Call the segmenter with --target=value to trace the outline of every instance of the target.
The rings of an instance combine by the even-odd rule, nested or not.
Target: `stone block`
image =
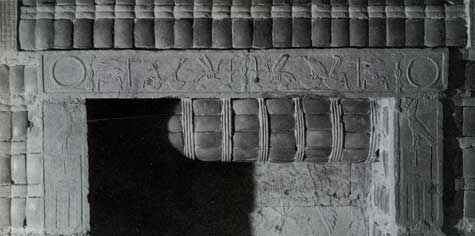
[[[0,185],[5,184],[10,184],[11,182],[11,161],[10,157],[5,155],[1,155],[0,158]],[[2,212],[1,210],[0,212]]]
[[[11,167],[12,175],[11,173],[12,183],[17,184],[26,184],[27,182],[27,175],[26,171],[27,169],[26,160],[26,156],[24,155],[13,155],[11,158]]]
[[[425,19],[425,46],[430,47],[440,47],[445,46],[445,19]]]
[[[198,132],[194,134],[195,138],[195,144],[197,148],[214,148],[221,147],[222,141],[221,143],[222,138],[222,134],[217,132]]]
[[[468,149],[463,149],[463,176],[472,178],[475,177],[475,149],[473,148],[466,148]]]
[[[12,136],[12,113],[8,111],[0,111],[0,141],[7,141],[11,140]]]
[[[238,115],[234,117],[234,130],[237,131],[255,131],[259,130],[259,121],[258,116],[254,115]]]
[[[294,105],[291,99],[283,98],[281,99],[266,99],[266,104],[268,113],[271,114],[293,114],[294,110]]]
[[[180,132],[170,132],[172,133],[168,133],[168,140],[173,147],[179,151],[182,151],[184,146],[183,141],[183,134]]]
[[[35,48],[38,50],[42,50],[49,49],[53,48],[54,42],[54,29],[53,20],[51,19],[37,19],[36,22],[35,31],[34,36],[35,34]]]
[[[285,148],[275,147],[271,147],[269,150],[269,161],[272,162],[293,162],[296,150],[295,148]]]
[[[271,132],[276,132],[283,131],[294,130],[295,123],[293,115],[271,115],[269,120],[270,128]]]
[[[233,18],[232,21],[232,47],[235,48],[250,48],[252,47],[253,27],[253,23],[252,19],[240,18]]]
[[[475,218],[475,191],[464,191],[464,211],[463,213],[464,217],[471,218]]]
[[[19,27],[18,32],[19,36],[20,48],[24,50],[33,50],[36,48],[35,43],[35,30],[36,22],[35,20],[25,19],[21,19],[19,23]]]
[[[218,148],[196,148],[195,151],[195,155],[198,160],[203,161],[221,161],[222,155],[222,151],[221,147],[216,147]]]
[[[31,185],[37,184],[41,184],[42,182],[42,171],[43,167],[42,158],[41,154],[27,154],[26,159],[26,172],[27,183]]]
[[[44,213],[43,206],[44,200],[41,198],[27,198],[26,201],[26,222],[28,227],[35,229],[41,229],[43,226],[43,219]]]
[[[331,19],[329,18],[313,18],[312,21],[312,46],[317,47],[330,47],[332,38]]]
[[[369,132],[370,130],[370,121],[369,116],[365,115],[344,115],[343,118],[344,128],[346,132]]]
[[[305,153],[305,161],[314,162],[328,162],[330,154],[331,154],[331,148],[306,148]]]
[[[11,208],[11,199],[9,198],[0,198],[0,212],[3,214],[0,214],[0,227],[10,227],[11,225],[11,214],[10,216]]]
[[[233,147],[233,160],[238,162],[241,161],[256,161],[258,156],[258,148],[254,147],[247,148],[237,147]]]
[[[368,133],[345,133],[344,144],[344,148],[347,149],[367,149],[369,146],[369,139],[370,137]]]
[[[197,132],[207,132],[205,131],[221,132],[221,117],[217,115],[200,115],[194,117],[194,131]]]
[[[386,45],[386,19],[384,18],[371,18],[371,16],[368,20],[368,46],[371,47],[385,47]]]
[[[326,113],[330,113],[330,101],[326,98],[304,98],[303,101],[303,108],[305,113],[316,114]]]
[[[368,100],[348,99],[342,99],[341,102],[343,109],[344,114],[350,113],[359,114],[367,114],[369,111],[369,102]]]
[[[155,48],[155,35],[154,20],[152,19],[137,19],[135,20],[134,31],[134,37],[135,47],[140,48]]]
[[[307,131],[306,134],[306,143],[308,147],[313,147],[324,148],[331,147],[332,145],[332,135],[331,131]]]
[[[232,46],[232,22],[230,18],[225,18],[223,19],[213,19],[212,26],[212,47],[215,48],[231,48]]]
[[[134,20],[132,19],[115,19],[114,24],[114,47],[117,48],[133,48],[134,46],[133,39],[134,41]]]
[[[181,132],[182,130],[182,116],[180,115],[174,115],[169,118],[167,124],[167,130],[170,132]]]
[[[177,19],[175,20],[174,29],[174,39],[175,43],[174,47],[177,48],[192,48],[193,46],[193,19],[189,18],[187,19]]]
[[[93,44],[93,25],[94,21],[90,19],[78,19],[74,21],[73,43],[73,47],[79,49],[88,49],[92,48]]]
[[[405,45],[409,47],[423,47],[424,45],[425,31],[424,33],[425,28],[424,19],[407,19],[406,22],[406,28],[405,26],[406,31],[405,33],[406,37],[406,41]]]
[[[54,48],[57,49],[71,49],[73,46],[73,23],[71,20],[67,19],[56,19],[54,22]]]
[[[312,45],[312,40],[311,42],[312,34],[312,26],[311,19],[309,18],[293,18],[292,21],[292,47],[311,47]]]
[[[388,18],[387,21],[387,42],[386,46],[391,47],[404,47],[406,42],[406,37],[405,33],[406,31],[405,26],[406,22],[404,18]]]
[[[331,23],[331,46],[334,47],[345,47],[349,46],[350,35],[349,34],[349,19],[341,18],[332,18]]]
[[[193,24],[193,47],[196,48],[210,48],[212,45],[212,19],[208,18],[195,18]]]
[[[26,214],[25,216],[26,210],[26,199],[24,198],[13,198],[11,201],[11,224],[12,228],[23,228],[24,224],[26,220]]]
[[[350,19],[350,23],[349,27],[350,31],[350,46],[355,47],[366,47],[368,44],[368,20],[366,19],[359,19],[355,18],[357,19]]]
[[[343,161],[352,162],[363,162],[367,159],[368,155],[368,150],[366,149],[344,149],[343,152]]]
[[[292,18],[273,18],[272,21],[272,46],[275,47],[280,48],[284,48],[291,47],[292,45]]]
[[[246,149],[255,147],[259,147],[259,134],[255,132],[235,132],[233,135],[233,147],[237,147],[242,149]]]
[[[446,23],[445,27],[446,31],[446,46],[459,47],[463,47],[466,45],[467,41],[467,33],[466,22],[464,18],[448,18],[450,19],[446,19],[445,24]]]
[[[306,114],[305,117],[306,128],[309,130],[331,130],[332,126],[329,114],[315,114],[317,115],[311,114]]]
[[[196,99],[198,100],[193,100],[193,113],[196,115],[220,115],[221,113],[221,101],[218,99]]]
[[[112,19],[97,19],[94,21],[93,30],[93,38],[94,48],[112,48],[113,46],[113,42],[114,36],[113,37],[114,30],[113,32],[114,26],[114,20]]]
[[[233,110],[236,115],[247,114],[258,114],[259,110],[259,108],[258,103],[256,99],[234,99],[233,101],[232,99],[232,104]]]
[[[475,107],[464,107],[463,110],[463,136],[475,136]]]
[[[8,82],[10,89],[10,93],[13,94],[20,94],[24,93],[25,89],[25,66],[17,65],[18,66],[13,66],[9,68],[9,82]]]
[[[279,133],[271,133],[270,135],[270,139],[269,144],[271,147],[288,148],[295,148],[296,144],[295,141],[295,137],[294,132],[283,132]]]
[[[256,18],[254,19],[253,20],[253,38],[252,47],[255,48],[268,48],[272,47],[272,19],[270,18]]]
[[[10,82],[9,78],[10,70],[8,66],[6,65],[0,65],[0,94],[9,94],[10,92]]]
[[[12,112],[12,140],[15,141],[25,141],[27,136],[28,120],[28,115],[27,111],[20,111],[16,112]]]

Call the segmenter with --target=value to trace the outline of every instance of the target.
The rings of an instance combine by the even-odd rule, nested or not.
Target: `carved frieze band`
[[[430,50],[419,49],[409,50],[393,50],[389,49],[369,50],[269,50],[264,53],[259,51],[235,51],[225,52],[209,51],[197,52],[189,51],[169,53],[165,52],[150,53],[133,51],[125,52],[104,52],[100,54],[89,52],[49,52],[44,54],[44,93],[88,93],[92,95],[104,93],[222,93],[235,94],[241,92],[253,93],[274,92],[292,92],[329,94],[337,92],[359,94],[363,96],[374,95],[395,95],[430,90],[438,91],[446,88],[447,80],[447,51],[442,49]]]

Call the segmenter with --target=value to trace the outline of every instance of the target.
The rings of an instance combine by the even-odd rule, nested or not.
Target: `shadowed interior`
[[[153,100],[87,100],[89,160],[89,200],[91,207],[91,230],[93,235],[251,235],[249,213],[254,209],[254,163],[241,163],[229,164],[218,162],[191,161],[182,155],[169,141],[169,119],[180,106],[180,99],[155,99]]]

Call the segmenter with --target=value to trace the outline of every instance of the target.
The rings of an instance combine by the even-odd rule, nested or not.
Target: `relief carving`
[[[406,76],[409,84],[415,88],[428,88],[434,86],[438,82],[440,77],[441,71],[437,62],[432,57],[426,56],[428,57],[416,57],[411,59],[408,64],[406,70]]]
[[[99,92],[103,91],[110,92],[116,92],[123,91],[127,89],[132,87],[130,77],[130,62],[128,59],[126,62],[115,59],[109,60],[97,60],[95,57],[92,61],[92,66],[91,66],[93,74],[92,79],[92,91],[95,91]]]
[[[399,52],[388,57],[385,53],[368,53],[364,51],[343,51],[335,54],[335,50],[318,52],[310,50],[295,52],[291,50],[268,53],[240,51],[233,53],[207,52],[206,55],[189,52],[171,54],[163,53],[125,54],[117,53],[94,55],[88,52],[71,54],[67,53],[46,53],[44,62],[46,70],[45,92],[91,92],[95,93],[106,92],[140,93],[167,92],[268,92],[272,91],[285,92],[305,91],[324,92],[357,92],[364,96],[367,91],[392,95],[412,89],[431,89],[438,84],[443,74],[444,54],[434,51],[422,52],[420,56],[412,56]]]
[[[417,153],[421,146],[421,140],[425,142],[428,147],[432,147],[434,143],[434,138],[428,128],[425,124],[425,122],[421,120],[418,116],[418,111],[420,100],[424,98],[417,97],[413,98],[407,97],[409,98],[404,98],[401,105],[403,110],[403,116],[407,121],[412,140],[412,147],[414,151],[414,159],[417,164],[418,158]]]
[[[186,82],[179,79],[178,77],[178,73],[182,66],[186,62],[187,58],[180,58],[176,66],[176,68],[167,74],[162,69],[159,63],[155,62],[150,64],[148,72],[148,77],[147,75],[142,84],[142,88],[146,89],[159,90],[165,85],[169,88],[176,89],[182,89]]]
[[[265,64],[265,69],[268,75],[268,77],[273,83],[279,87],[288,87],[290,83],[294,82],[296,80],[295,76],[291,73],[287,71],[283,70],[286,65],[290,57],[288,54],[283,54],[278,57],[278,58],[274,64]]]
[[[357,80],[357,84],[358,88],[364,89],[368,89],[381,88],[385,90],[389,90],[389,84],[386,75],[387,71],[383,59],[378,57],[372,57],[360,60],[359,63],[362,64],[358,67],[361,68],[361,77]]]
[[[326,88],[331,89],[349,89],[346,73],[342,72],[338,72],[339,69],[343,60],[341,56],[336,56],[336,55],[332,57],[333,61],[331,66],[328,71],[327,68],[323,63],[315,58],[310,56],[305,56],[301,58],[306,62],[310,70],[309,78],[315,83],[315,88],[321,88],[322,83]]]

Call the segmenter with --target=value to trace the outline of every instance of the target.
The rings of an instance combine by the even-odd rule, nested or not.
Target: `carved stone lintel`
[[[220,93],[235,94],[245,93],[260,94],[269,92],[278,93],[306,93],[329,94],[340,93],[363,97],[374,96],[394,96],[422,91],[438,91],[446,88],[447,68],[446,51],[441,49],[433,50],[317,50],[300,50],[269,50],[264,53],[260,51],[229,51],[225,52],[205,51],[197,53],[193,51],[176,52],[172,54],[163,52],[150,53],[133,51],[123,52],[105,52],[98,54],[91,52],[48,52],[44,54],[44,92],[48,94],[88,94],[88,96],[97,96],[114,93],[127,94],[147,94],[164,93],[169,94],[192,93],[206,93],[211,95]]]

